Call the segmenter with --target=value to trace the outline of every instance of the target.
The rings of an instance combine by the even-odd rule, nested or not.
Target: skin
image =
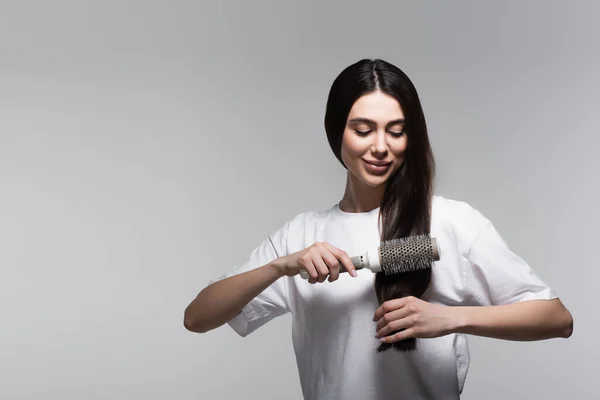
[[[378,91],[361,96],[354,104],[349,113],[342,141],[341,156],[348,170],[347,176],[346,189],[340,204],[342,210],[348,212],[365,212],[378,207],[384,192],[386,180],[402,165],[408,144],[407,135],[403,133],[403,127],[404,114],[398,102],[393,97]],[[380,176],[374,175],[367,171],[364,160],[391,161],[392,165],[385,174]]]
[[[526,341],[571,336],[573,329],[573,317],[559,299],[525,301],[507,305],[467,307],[455,307],[429,303],[413,296],[384,302],[376,311],[373,319],[376,323],[375,336],[385,343],[391,343],[408,338],[432,338],[454,333],[462,333],[511,340]],[[348,170],[346,189],[339,208],[347,212],[366,212],[379,206],[387,180],[402,164],[408,144],[407,135],[402,133],[404,115],[400,105],[393,97],[378,91],[363,96],[356,101],[349,114],[342,141],[342,158]],[[392,161],[391,166],[385,174],[380,176],[369,173],[363,160]],[[394,335],[388,334],[403,329]]]

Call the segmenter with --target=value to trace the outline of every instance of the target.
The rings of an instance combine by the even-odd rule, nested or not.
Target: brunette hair
[[[340,73],[334,81],[329,93],[324,122],[328,141],[337,159],[347,168],[341,157],[341,149],[342,139],[350,110],[359,97],[376,91],[380,91],[395,98],[399,102],[405,118],[404,130],[407,137],[407,147],[403,163],[387,180],[380,206],[379,221],[381,241],[421,234],[430,233],[431,207],[435,170],[435,164],[422,107],[415,87],[406,74],[397,67],[385,61],[378,59],[373,60],[363,59],[349,66]],[[376,274],[374,286],[379,304],[391,299],[409,296],[421,297],[429,285],[431,278],[431,268],[397,275],[386,275],[381,272]],[[391,344],[381,344],[377,351],[383,351],[391,347],[403,351],[414,350],[416,346],[416,339],[407,339]]]

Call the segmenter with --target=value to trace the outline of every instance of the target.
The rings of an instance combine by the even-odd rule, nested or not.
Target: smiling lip
[[[378,166],[365,161],[365,167],[368,172],[374,175],[381,175],[385,174],[388,170],[391,163],[385,164],[382,166]]]
[[[391,164],[391,162],[372,161],[365,160],[364,160],[366,163],[380,167],[387,166]]]

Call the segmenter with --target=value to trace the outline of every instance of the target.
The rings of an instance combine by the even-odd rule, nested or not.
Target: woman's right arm
[[[235,317],[250,301],[278,279],[285,275],[277,262],[279,260],[275,260],[263,266],[215,282],[203,289],[185,310],[184,321],[185,328],[194,332],[203,333],[219,327]]]
[[[309,283],[323,282],[328,276],[330,282],[338,279],[341,265],[353,276],[356,276],[355,268],[347,253],[325,242],[318,242],[298,252],[278,258],[267,264],[217,281],[204,288],[188,306],[185,311],[184,320],[185,328],[193,332],[203,333],[219,327],[232,319],[253,299],[278,279],[284,276],[293,276],[299,273],[302,268],[310,275]]]

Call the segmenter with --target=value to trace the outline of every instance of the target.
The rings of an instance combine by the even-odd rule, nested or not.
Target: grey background
[[[568,340],[522,343],[470,337],[472,361],[463,399],[590,399],[598,385],[598,268],[599,214],[597,109],[600,90],[598,2],[512,1],[277,2],[105,1],[2,2],[0,6],[0,399],[301,399],[291,341],[289,316],[281,317],[243,340],[227,326],[199,336],[183,328],[183,309],[212,278],[245,259],[257,244],[299,212],[326,209],[342,198],[346,174],[329,149],[322,125],[326,97],[332,81],[343,68],[361,58],[382,58],[398,65],[411,77],[421,95],[438,164],[438,194],[469,202],[491,219],[509,244],[556,290],[575,317],[575,334]]]

